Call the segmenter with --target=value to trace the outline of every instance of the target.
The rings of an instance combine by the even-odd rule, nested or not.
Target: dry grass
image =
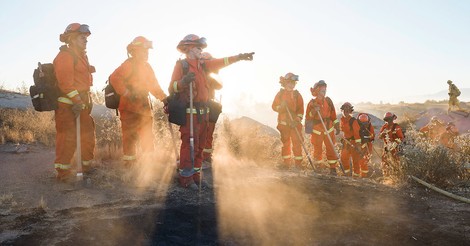
[[[7,142],[20,143],[31,143],[38,142],[50,146],[54,145],[55,133],[54,112],[37,112],[32,109],[28,109],[24,110],[16,109],[0,108],[0,145]]]

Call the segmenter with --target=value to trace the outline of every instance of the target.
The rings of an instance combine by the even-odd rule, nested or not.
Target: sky
[[[75,22],[89,25],[92,33],[88,40],[88,56],[91,64],[95,66],[97,71],[94,75],[94,90],[101,90],[110,74],[127,58],[126,47],[136,36],[144,36],[153,41],[154,49],[150,51],[149,61],[161,86],[165,91],[168,87],[175,62],[183,56],[175,49],[178,42],[186,35],[191,33],[207,38],[208,47],[204,50],[219,58],[249,52],[256,52],[253,62],[241,61],[221,70],[220,75],[224,87],[216,97],[223,102],[225,113],[235,116],[248,116],[268,125],[275,125],[275,113],[271,109],[272,100],[280,88],[279,77],[291,72],[299,75],[300,80],[296,87],[302,95],[306,104],[312,97],[309,90],[316,81],[323,80],[328,84],[327,94],[336,104],[347,101],[352,102],[396,103],[400,101],[412,102],[420,95],[433,94],[448,88],[446,82],[449,78],[460,88],[470,87],[470,5],[470,1],[458,0],[402,0],[328,0],[288,1],[248,0],[150,1],[138,0],[70,1],[58,0],[30,1],[20,0],[12,1],[0,0],[0,24],[3,30],[0,39],[0,87],[7,89],[13,89],[33,84],[32,73],[38,62],[52,62],[60,46],[59,36],[68,24]]]

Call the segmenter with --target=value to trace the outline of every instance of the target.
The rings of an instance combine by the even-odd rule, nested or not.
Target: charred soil
[[[320,173],[283,171],[277,170],[269,165],[260,165],[240,160],[214,160],[213,168],[204,171],[205,178],[210,185],[195,191],[179,188],[175,180],[175,171],[172,165],[157,164],[156,172],[164,175],[151,176],[152,182],[136,182],[145,179],[138,171],[124,169],[114,162],[105,162],[90,177],[91,185],[80,186],[55,182],[51,164],[54,158],[53,149],[37,145],[28,145],[22,152],[12,145],[2,145],[0,149],[0,244],[5,245],[470,245],[470,205],[450,199],[416,184],[403,187],[388,185],[369,179],[354,179],[346,177],[335,177]]]

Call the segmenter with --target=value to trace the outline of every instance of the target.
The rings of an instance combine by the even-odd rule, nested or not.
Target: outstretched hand
[[[241,53],[238,55],[238,59],[241,60],[247,60],[251,61],[253,60],[253,56],[255,53],[256,52],[252,52],[250,53]]]

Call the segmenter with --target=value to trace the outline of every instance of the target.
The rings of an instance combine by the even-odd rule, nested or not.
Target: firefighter
[[[167,97],[161,88],[153,70],[148,61],[149,49],[153,49],[152,42],[143,36],[139,36],[127,45],[128,58],[110,75],[110,82],[120,96],[119,109],[122,132],[123,156],[123,162],[126,167],[132,166],[137,160],[136,150],[139,145],[143,155],[151,153],[154,149],[154,135],[152,131],[153,119],[149,98],[149,92],[155,97],[165,103]]]
[[[213,136],[215,128],[216,123],[218,119],[218,117],[221,112],[222,106],[219,102],[215,101],[215,90],[219,90],[223,87],[221,83],[216,79],[209,74],[205,77],[207,78],[209,94],[209,105],[214,105],[209,107],[209,119],[207,123],[207,127],[206,140],[204,146],[203,152],[203,156],[202,169],[209,169],[212,165],[213,141]],[[205,60],[209,60],[213,59],[212,55],[207,52],[201,52],[201,59]],[[214,71],[213,73],[218,75],[218,71]]]
[[[460,103],[458,99],[457,98],[461,93],[460,91],[454,83],[450,80],[448,80],[447,83],[449,87],[448,88],[449,101],[448,103],[449,107],[448,108],[448,112],[452,111],[453,107],[458,107],[458,110],[462,111],[464,110],[460,107]]]
[[[359,170],[359,161],[360,155],[359,150],[361,139],[359,135],[359,124],[356,119],[356,118],[351,115],[354,109],[351,103],[346,102],[341,106],[342,116],[340,119],[340,129],[343,133],[343,136],[341,137],[342,147],[340,155],[340,158],[344,168],[345,176],[351,176],[351,171],[350,158],[352,161],[352,165],[354,170]],[[353,175],[355,177],[360,176],[354,172]]]
[[[455,139],[458,137],[459,133],[459,131],[453,122],[449,122],[446,127],[446,129],[444,133],[440,136],[440,144],[450,149],[456,149]]]
[[[302,164],[302,149],[303,137],[299,134],[302,130],[302,121],[304,114],[304,106],[303,99],[300,93],[294,89],[299,78],[299,76],[289,72],[284,76],[280,76],[280,83],[282,87],[276,95],[272,104],[272,109],[278,113],[277,121],[278,120],[277,128],[279,131],[281,136],[282,148],[281,152],[283,163],[279,167],[286,169],[290,169],[292,156],[291,149],[292,148],[294,163],[294,167],[299,170],[303,169]]]
[[[322,80],[321,80],[313,85],[310,89],[311,93],[314,98],[308,103],[306,113],[306,130],[307,134],[311,132],[311,142],[313,145],[313,154],[315,161],[320,162],[322,159],[323,144],[325,144],[327,161],[330,169],[330,174],[336,175],[336,170],[338,159],[334,149],[335,139],[335,134],[339,134],[340,130],[339,125],[339,121],[337,118],[335,109],[332,100],[328,97],[326,95],[327,84]],[[319,111],[325,125],[323,125],[318,112]],[[326,133],[330,136],[332,142],[331,144]]]
[[[187,105],[186,110],[186,122],[180,126],[180,130],[182,143],[180,149],[180,162],[178,168],[178,179],[181,186],[187,188],[194,190],[198,189],[198,185],[202,180],[201,171],[202,155],[207,131],[208,111],[206,106],[209,99],[208,82],[207,83],[206,73],[215,71],[241,60],[253,60],[254,53],[244,53],[234,56],[227,57],[219,59],[205,60],[201,59],[202,50],[207,47],[206,39],[193,34],[189,34],[182,39],[177,46],[177,50],[187,56],[184,60],[189,66],[188,71],[183,71],[183,61],[178,61],[175,66],[169,87],[169,93],[178,95],[176,100]],[[190,84],[193,84],[193,109],[190,108]],[[191,129],[190,118],[192,114],[193,129]],[[191,158],[191,150],[194,150],[194,159]],[[193,135],[191,139],[191,131]]]
[[[390,175],[390,168],[398,166],[399,158],[398,156],[399,146],[404,140],[404,136],[401,126],[393,121],[398,118],[396,115],[390,112],[386,112],[383,119],[386,123],[380,128],[379,138],[383,140],[384,144],[382,158],[382,164],[383,176],[385,177]]]
[[[375,137],[374,134],[374,128],[371,123],[369,115],[365,113],[360,113],[357,117],[359,124],[360,148],[360,157],[358,163],[358,170],[354,170],[355,175],[360,175],[361,178],[367,178],[369,170],[368,168],[368,164],[371,158],[373,149],[372,143],[373,143]]]
[[[430,122],[421,128],[419,130],[420,134],[426,138],[430,139],[430,141],[435,142],[439,141],[440,137],[445,131],[445,126],[436,116],[432,116],[434,117],[431,117]]]
[[[93,119],[90,114],[92,107],[92,103],[90,95],[90,89],[93,81],[92,74],[94,71],[94,67],[90,65],[86,54],[87,42],[87,38],[91,33],[88,25],[77,23],[72,23],[67,26],[64,33],[60,34],[60,41],[66,44],[61,46],[58,54],[53,61],[54,68],[58,83],[58,87],[60,91],[60,95],[58,99],[58,107],[55,111],[56,135],[56,154],[54,165],[57,172],[57,181],[67,181],[72,177],[71,168],[71,163],[76,147],[76,118],[80,114],[81,136],[81,155],[83,171],[86,173],[91,169],[90,163],[94,159],[95,137],[95,128]]]

